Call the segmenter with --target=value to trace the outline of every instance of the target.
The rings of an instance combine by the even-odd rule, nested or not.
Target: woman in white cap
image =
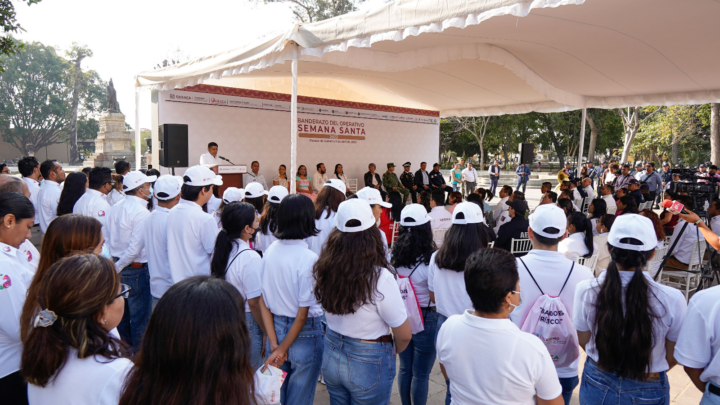
[[[489,237],[481,225],[485,221],[480,208],[476,203],[464,202],[457,205],[452,216],[452,224],[445,236],[442,246],[431,258],[428,279],[428,285],[430,298],[437,306],[437,331],[450,316],[463,314],[465,310],[473,308],[470,298],[466,291],[464,275],[465,262],[470,255],[479,249],[486,248],[489,242]],[[446,395],[446,403],[450,403],[451,399],[448,380],[448,389]]]
[[[370,205],[374,216],[376,220],[376,226],[381,234],[381,239],[386,252],[386,258],[388,262],[390,259],[390,252],[388,248],[388,241],[386,233],[380,230],[381,219],[384,212],[384,208],[390,208],[393,206],[388,202],[383,201],[379,190],[371,187],[364,187],[358,191],[355,195],[358,198],[367,201]]]
[[[401,225],[398,236],[392,248],[392,264],[399,275],[410,279],[420,308],[424,323],[424,331],[412,335],[412,339],[407,349],[399,355],[400,363],[398,382],[399,392],[403,405],[424,405],[427,401],[428,393],[429,377],[435,361],[435,346],[434,342],[437,328],[437,312],[435,306],[431,303],[428,286],[428,275],[432,254],[438,249],[433,240],[433,233],[428,213],[421,204],[410,204],[403,209],[401,215]]]
[[[259,302],[262,289],[261,256],[247,244],[260,225],[252,205],[242,202],[232,202],[225,207],[222,217],[223,228],[217,237],[214,251],[211,262],[211,274],[216,277],[227,281],[237,289],[245,299],[245,317],[251,344],[250,351],[250,363],[254,371],[263,365],[262,351],[264,330]]]
[[[316,227],[320,232],[309,241],[310,249],[319,256],[324,245],[330,233],[335,227],[336,220],[335,218],[338,207],[345,199],[346,188],[344,183],[340,180],[336,179],[328,179],[324,184],[314,201],[315,209],[315,223]]]
[[[277,213],[280,203],[288,194],[287,188],[282,186],[273,186],[269,191],[268,197],[261,215],[259,223],[259,228],[255,235],[255,250],[262,252],[266,251],[272,243],[278,239],[273,235],[277,228]]]
[[[263,189],[262,184],[255,182],[248,185],[245,189],[245,199],[244,201],[252,205],[256,209],[256,213],[259,218],[264,209],[265,196],[269,193]]]
[[[375,224],[376,220],[368,203],[360,199],[350,199],[340,204],[336,217],[337,229],[332,231],[320,258],[314,267],[313,274],[316,284],[314,290],[315,296],[325,310],[327,326],[323,354],[323,376],[326,382],[331,404],[385,405],[389,403],[396,370],[395,352],[402,353],[411,339],[411,329],[395,277],[388,265],[379,232]]]
[[[641,403],[668,404],[670,400],[669,384],[666,372],[676,364],[673,353],[687,309],[685,298],[679,290],[655,282],[643,269],[653,256],[657,241],[653,225],[649,219],[635,214],[626,214],[616,219],[609,234],[608,241],[612,260],[606,271],[597,278],[581,282],[576,289],[572,320],[578,333],[579,342],[587,354],[580,390],[580,402],[595,404],[618,404]]]
[[[321,369],[323,344],[322,339],[323,332],[322,323],[324,312],[313,293],[314,280],[311,269],[319,257],[309,249],[305,240],[318,233],[315,227],[313,202],[304,196],[293,194],[284,198],[280,204],[278,212],[276,237],[279,239],[264,252],[262,262],[263,283],[261,301],[263,321],[268,337],[269,345],[266,349],[270,354],[264,363],[279,367],[288,374],[280,390],[280,402],[285,405],[308,405],[313,403],[316,385]]]
[[[35,213],[34,207],[28,198],[17,193],[1,193],[0,199],[0,266],[0,333],[0,387],[3,403],[14,404],[27,404],[27,388],[25,380],[19,371],[22,349],[20,329],[21,312],[26,298],[27,291],[31,283],[33,276],[26,264],[27,260],[18,249],[23,242],[30,237],[30,230],[34,223]]]
[[[245,189],[233,187],[229,187],[224,190],[222,197],[222,201],[219,206],[217,210],[212,213],[213,217],[217,221],[218,228],[222,228],[221,219],[222,213],[225,206],[233,202],[239,202],[244,200],[245,196]]]

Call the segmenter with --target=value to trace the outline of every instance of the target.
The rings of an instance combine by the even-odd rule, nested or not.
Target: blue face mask
[[[103,244],[102,251],[100,255],[101,256],[110,259],[112,259],[108,246],[105,244]]]
[[[154,191],[152,187],[153,186],[151,186],[148,191],[149,195],[148,193],[148,199],[151,199],[153,197]]]

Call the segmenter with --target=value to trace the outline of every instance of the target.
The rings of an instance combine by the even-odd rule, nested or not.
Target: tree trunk
[[[711,134],[710,138],[711,142],[711,160],[713,164],[718,165],[720,164],[720,104],[716,103],[711,103]]]
[[[595,152],[598,130],[593,120],[591,113],[586,114],[587,122],[590,128],[590,139],[588,147],[588,153],[587,157],[588,161],[594,161],[595,156]]]
[[[674,165],[678,164],[679,160],[679,139],[676,132],[673,134],[672,149],[672,159],[673,165]]]
[[[71,142],[70,161],[73,165],[79,163],[79,156],[77,142],[77,125],[79,102],[83,79],[81,67],[81,62],[85,55],[81,52],[79,52],[75,61],[75,69],[73,81],[72,114],[70,120],[70,138]]]

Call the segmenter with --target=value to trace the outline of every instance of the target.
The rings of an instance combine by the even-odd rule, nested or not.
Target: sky
[[[134,76],[143,71],[150,70],[176,49],[193,58],[209,55],[236,47],[267,34],[284,31],[292,27],[293,18],[288,4],[278,3],[263,4],[245,0],[205,0],[201,1],[171,0],[44,0],[28,7],[26,3],[14,1],[19,22],[26,31],[16,37],[25,41],[36,41],[59,48],[61,56],[75,42],[88,46],[95,55],[83,61],[83,69],[95,69],[105,81],[113,80],[121,110],[125,114],[127,123],[134,127]],[[141,92],[140,113],[140,128],[150,128],[150,92]]]

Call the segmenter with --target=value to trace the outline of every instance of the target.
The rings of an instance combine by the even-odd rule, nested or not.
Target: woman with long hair
[[[625,195],[617,201],[617,208],[616,217],[621,215],[630,213],[631,214],[638,214],[637,204],[635,198],[629,195]]]
[[[344,170],[343,165],[338,163],[335,166],[334,172],[335,178],[341,180],[345,185],[347,191],[348,188],[348,184],[346,176],[344,173]]]
[[[289,182],[288,180],[286,171],[287,171],[286,165],[282,164],[281,164],[278,169],[278,174],[275,175],[273,179],[273,185],[285,187],[289,192]]]
[[[112,206],[125,198],[125,195],[122,189],[123,187],[123,176],[118,174],[112,174],[112,181],[114,182],[113,187],[106,197],[107,202]]]
[[[323,374],[332,405],[356,404],[381,405],[389,404],[396,368],[395,352],[403,353],[411,338],[411,330],[403,302],[393,272],[389,269],[380,235],[375,224],[375,218],[368,203],[361,199],[351,199],[340,204],[337,215],[337,228],[331,232],[321,258],[314,264],[313,275],[315,281],[314,296],[325,310],[327,326],[324,342],[323,359]]]
[[[28,261],[24,254],[19,250],[21,244],[31,236],[30,231],[34,224],[35,212],[32,204],[28,198],[15,192],[0,193],[0,263],[0,316],[0,374],[0,391],[4,403],[13,404],[27,404],[27,385],[19,371],[20,367],[22,350],[20,321],[22,309],[32,277],[28,267]]]
[[[431,210],[430,203],[432,199],[431,193],[426,191],[423,191],[419,193],[418,202],[425,207],[428,212],[432,211]]]
[[[83,172],[75,172],[68,174],[64,182],[56,212],[59,217],[67,214],[72,214],[74,205],[77,201],[86,191],[88,182],[88,178]]]
[[[120,276],[109,259],[92,254],[64,257],[48,269],[39,286],[37,300],[40,312],[32,311],[34,315],[32,329],[23,340],[22,366],[21,372],[28,382],[28,398],[30,404],[90,404],[114,404],[118,402],[126,375],[133,363],[128,359],[127,346],[109,332],[118,326],[124,313],[125,300],[129,293],[129,286],[121,284]]]
[[[574,212],[567,216],[567,228],[568,236],[558,244],[558,251],[564,254],[568,259],[573,260],[577,259],[581,257],[586,258],[590,257],[598,250],[597,246],[593,241],[592,225],[590,220],[583,214],[579,212]]]
[[[227,187],[223,192],[220,205],[219,205],[218,209],[213,212],[212,215],[220,229],[222,228],[222,223],[221,219],[224,208],[229,204],[233,202],[242,202],[245,198],[245,190],[241,188],[231,187]]]
[[[278,240],[265,251],[262,259],[263,271],[263,284],[261,302],[263,321],[268,337],[270,354],[264,363],[277,366],[287,373],[286,379],[281,388],[280,397],[281,402],[286,405],[301,404],[312,404],[322,361],[323,310],[313,295],[312,269],[319,256],[309,249],[305,240],[317,234],[314,217],[315,209],[312,201],[304,196],[295,194],[285,197],[279,205],[276,236]]]
[[[211,262],[211,274],[216,277],[227,281],[237,289],[246,300],[244,305],[246,322],[251,343],[250,352],[250,363],[254,371],[263,365],[262,353],[264,328],[259,304],[262,287],[261,256],[249,246],[248,242],[259,227],[259,222],[251,205],[243,202],[232,202],[225,207],[222,218],[223,228],[218,234]]]
[[[311,186],[311,181],[307,175],[307,169],[305,165],[299,165],[296,175],[296,193],[302,194],[308,196],[312,201],[316,197]]]
[[[445,207],[448,211],[452,214],[454,210],[458,203],[462,202],[463,198],[461,193],[457,191],[454,191],[448,194],[448,201],[449,205]]]
[[[470,255],[480,249],[486,248],[489,242],[488,234],[480,225],[485,221],[481,210],[477,204],[466,202],[462,202],[456,208],[452,217],[452,224],[446,234],[441,247],[431,256],[428,278],[428,284],[430,300],[437,305],[437,331],[439,331],[443,323],[452,315],[460,315],[467,309],[472,308],[472,303],[466,291],[464,276],[465,262]],[[448,381],[448,388],[446,394],[446,403],[450,404],[451,398]]]
[[[398,384],[402,405],[423,405],[427,402],[429,378],[435,359],[435,338],[437,326],[437,311],[430,301],[428,285],[428,276],[431,258],[437,247],[434,242],[430,219],[424,207],[419,204],[411,204],[404,208],[401,215],[401,224],[398,237],[392,248],[392,265],[400,276],[409,277],[419,304],[424,323],[424,330],[413,335],[407,349],[399,355],[400,363]]]
[[[346,198],[346,188],[344,183],[338,179],[331,179],[326,181],[314,201],[315,211],[315,226],[319,232],[308,241],[310,250],[314,252],[319,256],[326,241],[330,233],[335,227],[335,218],[338,207]]]
[[[593,237],[593,241],[598,247],[598,258],[594,270],[595,276],[599,275],[601,271],[605,270],[608,266],[611,259],[607,243],[609,233],[616,217],[612,214],[604,214],[598,221],[596,227],[597,235]]]
[[[597,278],[581,282],[576,289],[572,320],[578,333],[579,342],[587,354],[580,390],[580,402],[591,404],[625,404],[636,403],[669,404],[670,398],[669,386],[666,372],[676,364],[673,352],[687,308],[685,298],[679,290],[656,282],[642,270],[653,256],[657,240],[652,222],[647,218],[634,214],[627,214],[616,218],[609,235],[608,242],[612,259],[606,271]]]
[[[255,249],[260,252],[263,252],[269,248],[269,246],[277,240],[274,234],[277,229],[277,214],[280,202],[288,195],[287,189],[282,186],[273,186],[270,190],[261,215],[259,224],[259,228],[255,235]]]
[[[592,200],[588,208],[588,217],[591,222],[593,232],[593,236],[597,236],[598,234],[596,229],[598,221],[603,215],[607,214],[607,204],[605,200],[601,198],[597,198]]]
[[[249,184],[245,189],[245,196],[244,201],[254,207],[256,211],[256,216],[259,218],[264,209],[265,199],[267,192],[260,183],[255,182]]]
[[[163,296],[154,310],[142,341],[140,350],[135,359],[135,365],[129,373],[119,405],[153,404],[174,405],[196,404],[217,405],[254,405],[254,372],[250,363],[250,352],[251,344],[245,320],[244,298],[233,286],[222,280],[206,276],[194,276],[186,279],[172,286]]]
[[[74,253],[92,253],[110,258],[109,252],[104,245],[104,238],[101,231],[102,227],[101,223],[93,218],[77,214],[69,214],[55,219],[48,228],[43,240],[38,267],[28,289],[27,298],[23,306],[23,314],[21,320],[21,335],[24,339],[32,329],[32,323],[36,312],[40,310],[38,300],[38,292],[45,275],[50,267],[61,259]]]
[[[558,198],[557,202],[557,206],[565,211],[566,215],[569,215],[575,212],[575,209],[572,200],[571,200],[567,198]]]

